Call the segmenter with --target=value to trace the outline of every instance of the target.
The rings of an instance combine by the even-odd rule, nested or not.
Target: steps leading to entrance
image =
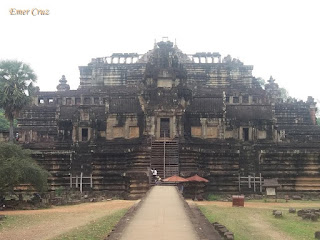
[[[156,169],[158,174],[161,178],[168,177],[175,175],[179,175],[179,145],[178,140],[175,140],[170,139],[166,140],[160,140],[152,141],[151,146],[151,169]],[[166,172],[164,177],[164,167]]]

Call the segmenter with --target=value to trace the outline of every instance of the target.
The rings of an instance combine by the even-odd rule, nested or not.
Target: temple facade
[[[259,192],[262,179],[278,178],[282,192],[312,192],[320,190],[320,127],[316,125],[316,103],[311,96],[307,101],[284,100],[278,85],[272,77],[264,87],[252,74],[253,66],[244,65],[241,61],[228,56],[223,58],[216,52],[205,52],[188,55],[183,53],[176,45],[169,41],[162,41],[155,44],[153,49],[144,54],[130,53],[116,53],[109,57],[95,58],[86,66],[80,66],[80,84],[78,90],[70,90],[66,77],[62,76],[55,92],[37,92],[30,107],[24,109],[18,121],[19,142],[33,151],[33,155],[39,163],[51,172],[50,183],[51,190],[61,187],[83,190],[106,191],[134,198],[141,197],[150,187],[150,169],[155,168],[162,178],[177,175],[188,177],[196,173],[210,180],[207,191],[212,192]],[[251,187],[251,178],[257,185]]]

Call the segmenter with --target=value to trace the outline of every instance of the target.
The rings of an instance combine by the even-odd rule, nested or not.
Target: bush
[[[31,184],[37,191],[42,192],[47,189],[47,178],[49,177],[49,173],[37,164],[35,160],[31,158],[31,151],[23,149],[19,146],[15,144],[11,143],[1,143],[0,148],[0,194],[7,192],[13,192],[15,187],[19,186],[21,184]]]
[[[207,200],[210,201],[217,201],[221,198],[219,197],[221,196],[213,194],[209,194],[207,197]]]

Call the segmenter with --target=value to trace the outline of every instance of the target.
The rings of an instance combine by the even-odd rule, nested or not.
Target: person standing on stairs
[[[157,170],[154,168],[152,171],[153,176],[153,180],[156,181],[157,179]]]

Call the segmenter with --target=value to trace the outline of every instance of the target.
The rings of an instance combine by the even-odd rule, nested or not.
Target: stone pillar
[[[125,136],[123,137],[126,139],[129,139],[131,137],[129,136],[130,134],[129,120],[127,117],[126,120],[124,128],[125,130],[124,129],[125,134],[124,132]]]
[[[172,116],[174,117],[170,118],[170,137],[173,138],[177,135],[176,132],[176,127],[177,123],[176,120],[176,116]]]
[[[92,128],[88,128],[88,139],[86,140],[90,141],[92,139],[93,135],[93,129]]]
[[[207,131],[206,118],[200,118],[201,128],[201,138],[205,138],[203,139],[207,138]]]
[[[312,123],[314,124],[312,125],[317,125],[316,120],[316,108],[315,104],[311,104],[309,110],[310,115]]]
[[[160,117],[157,117],[156,120],[156,137],[157,139],[160,138],[160,120],[161,122]]]
[[[249,141],[253,141],[253,137],[254,129],[251,127],[249,127],[248,132],[248,136],[249,134],[248,139]]]
[[[157,122],[157,118],[153,116],[149,117],[147,117],[147,124],[146,122],[147,128],[151,131],[149,131],[151,135],[152,136],[158,138],[161,136],[159,135],[160,136],[156,135],[159,133],[156,130],[156,126],[158,126]]]
[[[76,126],[73,126],[72,134],[72,138],[73,142],[76,142],[78,138],[77,139],[78,133],[77,135],[77,130]]]

